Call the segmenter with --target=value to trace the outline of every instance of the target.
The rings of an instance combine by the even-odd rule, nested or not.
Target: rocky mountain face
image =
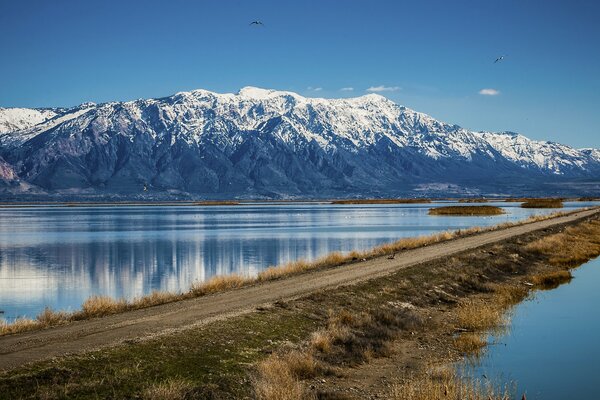
[[[99,104],[87,103],[71,109],[0,109],[0,192],[4,198],[28,195],[79,197],[117,196],[123,198],[248,198],[380,196],[470,194],[508,194],[578,192],[580,182],[592,182],[600,177],[600,151],[595,149],[576,149],[556,143],[533,141],[514,133],[475,132],[441,122],[374,94],[349,99],[306,98],[294,93],[246,87],[235,94],[219,94],[203,90],[179,93],[165,98]],[[598,186],[586,184],[586,192]]]

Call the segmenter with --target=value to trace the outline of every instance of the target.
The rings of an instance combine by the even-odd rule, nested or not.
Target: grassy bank
[[[446,207],[431,208],[429,211],[429,215],[436,215],[459,216],[479,216],[500,215],[504,213],[502,208],[494,206],[444,206]]]
[[[570,268],[600,253],[600,223],[597,219],[568,226],[558,226],[401,270],[393,275],[260,308],[254,313],[179,332],[73,357],[44,362],[0,374],[0,398],[120,398],[235,399],[239,398],[284,399],[318,398],[327,399],[374,398],[459,398],[453,394],[459,390],[476,390],[477,398],[501,398],[503,387],[492,392],[485,385],[479,389],[473,389],[473,382],[456,380],[451,370],[445,376],[437,376],[438,366],[475,354],[485,348],[485,330],[507,324],[506,311],[527,294],[536,277]]]
[[[203,296],[219,292],[236,289],[264,282],[321,269],[339,267],[347,264],[389,255],[395,255],[396,253],[478,233],[544,220],[567,214],[551,214],[539,216],[533,216],[522,221],[505,223],[490,227],[476,227],[449,232],[443,232],[431,235],[412,238],[406,238],[378,246],[365,251],[355,251],[345,254],[335,252],[313,261],[300,260],[277,266],[270,267],[262,271],[256,277],[247,277],[236,275],[216,276],[204,282],[195,283],[186,293],[155,292],[129,301],[123,299],[115,299],[104,296],[92,296],[83,303],[81,309],[73,312],[58,311],[47,308],[34,319],[26,318],[20,318],[11,323],[0,321],[0,335],[12,334],[46,328],[71,322],[105,316]]]

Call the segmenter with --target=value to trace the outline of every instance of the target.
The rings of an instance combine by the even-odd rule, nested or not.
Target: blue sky
[[[234,92],[246,85],[295,91],[308,96],[331,97],[359,96],[373,89],[397,102],[450,123],[477,130],[515,130],[535,139],[553,140],[577,147],[600,147],[600,1],[505,0],[449,1],[318,0],[310,1],[222,0],[168,1],[0,0],[0,107],[35,107],[70,106],[89,101],[100,102],[164,96],[180,91],[201,88],[222,92]],[[249,27],[250,20],[261,19],[265,27]],[[498,95],[478,94],[483,89],[494,89]],[[504,62],[493,64],[495,57],[506,53]]]

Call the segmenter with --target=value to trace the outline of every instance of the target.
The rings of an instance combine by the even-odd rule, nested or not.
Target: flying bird
[[[263,22],[259,20],[254,20],[256,21],[252,21],[249,25],[264,26]]]
[[[501,55],[501,56],[497,58],[494,62],[495,63],[497,63],[503,61],[505,57],[505,55]]]

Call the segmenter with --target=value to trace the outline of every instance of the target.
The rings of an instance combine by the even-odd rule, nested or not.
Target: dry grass
[[[503,387],[488,381],[482,381],[478,379],[461,378],[453,371],[445,369],[440,371],[433,371],[418,377],[410,377],[403,382],[393,386],[389,398],[395,400],[462,400],[466,399],[471,400],[508,400],[513,398],[513,394],[508,386]]]
[[[58,312],[54,311],[47,306],[36,318],[36,322],[40,324],[44,327],[52,326],[54,325],[58,325],[65,322],[69,320],[69,314],[65,312]]]
[[[429,215],[445,215],[456,216],[469,215],[473,216],[478,215],[478,216],[495,215],[500,215],[504,213],[502,208],[494,206],[447,206],[445,207],[431,208],[429,211]]]
[[[251,279],[236,275],[225,275],[223,276],[215,276],[207,281],[193,284],[190,290],[190,293],[197,297],[242,287],[248,283]]]
[[[529,251],[536,252],[550,257],[549,262],[554,265],[570,267],[579,265],[586,262],[600,254],[600,220],[593,220],[582,224],[566,228],[563,232],[547,236],[529,244],[525,247]]]
[[[327,327],[313,332],[310,340],[299,350],[274,353],[257,365],[257,375],[253,383],[256,397],[260,399],[301,399],[312,398],[312,394],[303,386],[301,380],[313,378],[331,370],[325,365],[355,365],[366,361],[373,357],[389,355],[389,343],[403,329],[414,329],[423,323],[419,316],[408,310],[390,309],[375,309],[355,315],[343,309],[336,312],[330,310]]]
[[[92,296],[83,302],[80,312],[76,314],[76,319],[86,319],[88,318],[104,316],[121,312],[126,311],[129,307],[128,303],[123,299],[116,300],[107,296]]]
[[[189,383],[183,380],[177,379],[171,379],[164,382],[153,385],[147,388],[142,394],[142,400],[181,400],[187,398],[193,390],[193,386]]]
[[[561,199],[529,199],[521,204],[521,208],[563,208],[563,203]]]
[[[551,288],[555,288],[564,283],[570,282],[572,278],[571,272],[567,270],[560,270],[558,271],[553,271],[533,276],[531,280],[534,285],[547,289]]]
[[[502,284],[500,285],[496,284],[494,285],[488,285],[488,289],[493,292],[492,301],[500,307],[505,309],[517,304],[522,301],[528,296],[529,292],[527,287],[514,284]]]
[[[299,260],[282,265],[270,267],[259,273],[257,277],[243,277],[238,275],[218,276],[212,278],[208,281],[194,284],[187,293],[180,294],[165,292],[154,292],[148,295],[137,298],[130,302],[121,299],[117,301],[107,297],[92,297],[83,304],[81,310],[72,313],[58,312],[47,309],[35,319],[22,318],[10,323],[0,321],[0,335],[12,334],[39,329],[72,321],[86,319],[158,305],[233,289],[261,282],[278,279],[314,270],[339,266],[352,262],[393,254],[403,251],[422,247],[464,236],[536,222],[558,217],[569,213],[554,213],[546,215],[537,215],[521,221],[505,223],[490,227],[475,227],[449,232],[443,232],[430,235],[403,239],[375,247],[370,250],[360,252],[356,251],[346,254],[335,252],[313,261]],[[529,248],[545,252],[546,244],[538,244]],[[589,255],[595,252],[595,248],[586,248],[582,253]],[[575,248],[590,245],[588,244],[576,244]]]
[[[495,284],[493,285],[486,285],[486,289],[491,293],[484,298],[476,298],[466,299],[459,303],[456,313],[457,321],[457,325],[468,333],[477,332],[483,332],[498,328],[506,325],[508,321],[507,310],[527,297],[529,292],[527,288],[523,286],[502,284],[502,285]],[[464,342],[475,342],[474,338],[465,338]]]
[[[43,328],[43,325],[36,320],[25,318],[19,318],[14,321],[15,322],[9,323],[5,321],[0,321],[0,335],[5,335],[24,332],[30,331]]]
[[[478,356],[487,344],[482,333],[468,332],[459,335],[455,338],[454,343],[456,347],[460,352],[465,353],[472,355]]]
[[[135,309],[145,308],[168,303],[184,298],[184,295],[178,295],[173,293],[158,291],[154,291],[148,295],[142,296],[134,299],[130,305],[130,308]]]
[[[467,299],[459,304],[457,311],[457,322],[460,327],[469,331],[482,331],[491,329],[504,324],[506,321],[501,307],[497,304],[493,302],[479,299]]]
[[[258,375],[253,382],[254,391],[257,399],[262,400],[300,400],[312,398],[304,386],[300,381],[300,377],[297,373],[311,367],[312,365],[311,361],[307,360],[308,356],[296,355],[289,357],[286,355],[273,354],[258,364],[257,369]]]
[[[459,327],[465,331],[461,333],[455,338],[454,343],[457,350],[470,356],[478,358],[487,344],[485,338],[489,330],[497,333],[507,325],[508,321],[508,311],[515,305],[527,297],[530,290],[526,287],[514,284],[489,284],[484,287],[490,294],[484,298],[467,299],[460,303],[457,310],[457,323]]]
[[[431,199],[419,198],[409,198],[405,199],[357,199],[335,200],[330,203],[332,204],[408,204],[427,203],[431,203]]]
[[[260,282],[278,279],[284,277],[312,270],[342,265],[347,262],[352,261],[352,256],[360,253],[355,252],[345,255],[339,252],[334,252],[311,262],[304,260],[298,260],[279,266],[272,266],[260,272],[256,279]],[[365,257],[362,253],[360,257]]]

